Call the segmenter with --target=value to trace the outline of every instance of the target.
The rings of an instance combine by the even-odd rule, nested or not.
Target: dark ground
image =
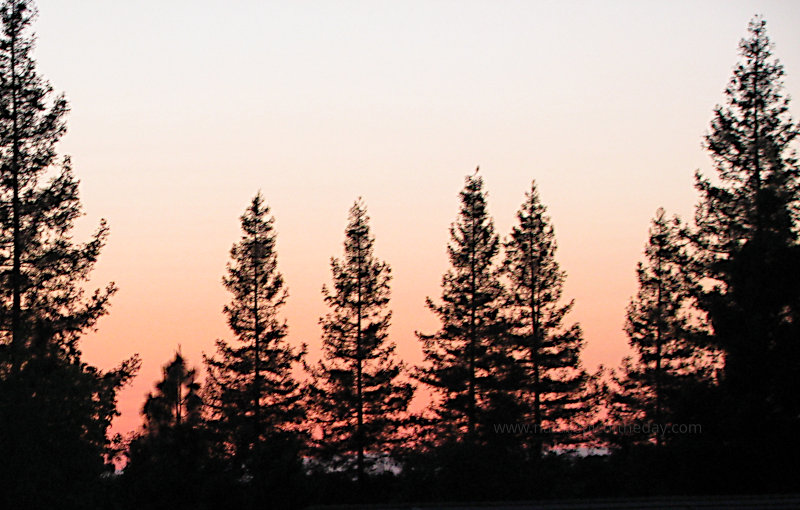
[[[669,497],[548,501],[538,502],[456,503],[381,505],[349,506],[312,506],[309,510],[342,510],[346,509],[405,510],[427,509],[468,510],[609,510],[628,509],[701,510],[734,509],[800,509],[800,495],[774,495],[770,496],[730,496],[708,497]]]

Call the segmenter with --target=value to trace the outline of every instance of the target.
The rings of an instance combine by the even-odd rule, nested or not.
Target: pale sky
[[[135,430],[144,398],[179,344],[191,363],[200,366],[202,352],[213,352],[215,338],[231,338],[221,311],[229,296],[220,283],[231,246],[239,237],[239,215],[260,188],[276,217],[279,263],[291,293],[285,311],[292,343],[308,342],[313,360],[320,348],[318,318],[326,312],[319,288],[330,279],[329,257],[341,255],[348,208],[359,195],[366,201],[376,239],[376,254],[394,268],[392,337],[408,364],[419,363],[422,353],[413,331],[433,332],[439,323],[424,307],[425,296],[438,297],[447,262],[448,227],[455,218],[464,177],[480,165],[499,234],[506,236],[532,179],[536,179],[555,226],[561,266],[568,274],[564,297],[576,299],[572,320],[581,322],[586,337],[585,364],[616,366],[628,350],[622,327],[627,300],[636,292],[635,263],[640,260],[650,218],[658,207],[690,218],[697,196],[691,184],[694,170],[712,171],[701,141],[738,59],[738,43],[754,13],[764,14],[777,55],[785,66],[787,93],[800,98],[800,2],[739,1],[677,2],[537,2],[483,1],[311,2],[39,0],[37,57],[42,74],[70,100],[69,131],[59,148],[72,158],[86,212],[76,237],[83,240],[101,218],[107,218],[112,232],[95,274],[96,287],[113,280],[120,287],[109,314],[83,343],[86,360],[105,368],[138,351],[144,364],[134,384],[122,393],[116,432]]]

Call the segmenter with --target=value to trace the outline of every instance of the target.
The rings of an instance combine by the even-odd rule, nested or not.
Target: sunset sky
[[[616,366],[628,350],[623,327],[625,306],[636,290],[635,263],[640,260],[650,218],[658,207],[690,218],[697,196],[692,186],[694,170],[712,171],[701,141],[738,59],[738,43],[754,13],[764,14],[776,54],[785,66],[787,93],[800,99],[800,1],[625,2],[443,1],[286,2],[173,0],[128,2],[39,0],[37,59],[41,73],[69,99],[72,110],[60,151],[72,156],[86,212],[75,238],[85,239],[102,217],[108,220],[112,234],[93,277],[95,287],[114,280],[119,288],[109,314],[83,343],[86,360],[107,369],[136,352],[144,362],[138,377],[122,394],[115,430],[126,434],[139,426],[142,401],[179,344],[191,363],[200,366],[202,352],[213,352],[215,338],[231,338],[221,311],[229,296],[220,283],[232,244],[240,237],[239,217],[254,194],[261,189],[277,221],[279,265],[291,293],[285,312],[292,344],[308,343],[311,359],[319,357],[319,318],[326,310],[319,290],[330,278],[330,256],[340,256],[349,206],[361,195],[367,205],[376,239],[376,254],[393,266],[392,337],[409,365],[422,361],[414,331],[433,332],[439,324],[423,304],[426,296],[438,298],[447,260],[448,225],[455,219],[464,178],[480,165],[498,233],[506,236],[533,178],[553,220],[559,245],[558,259],[568,275],[564,297],[576,300],[572,319],[585,329],[585,366]]]

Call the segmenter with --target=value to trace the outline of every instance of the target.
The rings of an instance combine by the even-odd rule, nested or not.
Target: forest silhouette
[[[289,291],[281,273],[268,191],[254,195],[240,218],[241,237],[233,243],[223,282],[230,299],[222,311],[232,333],[201,360],[186,360],[178,347],[141,407],[143,426],[130,437],[109,437],[119,392],[136,374],[141,362],[136,354],[104,371],[84,361],[79,342],[108,311],[116,286],[85,290],[109,232],[103,221],[85,243],[73,239],[74,221],[82,214],[77,180],[68,157],[59,156],[55,147],[65,132],[68,104],[38,72],[32,55],[35,8],[30,0],[6,0],[0,8],[0,435],[1,508],[299,508],[316,505],[755,494],[798,493],[800,404],[800,185],[794,143],[799,132],[782,86],[784,70],[773,54],[763,18],[754,17],[740,46],[740,57],[703,142],[714,166],[714,175],[696,174],[697,209],[690,221],[657,208],[649,227],[642,225],[644,257],[635,269],[639,288],[622,314],[632,353],[616,367],[589,371],[582,365],[583,331],[569,316],[574,303],[563,294],[567,275],[559,266],[555,228],[534,180],[521,194],[515,224],[505,238],[495,230],[480,169],[466,175],[447,249],[450,264],[441,281],[441,294],[427,299],[427,308],[439,321],[439,329],[417,334],[425,359],[416,367],[400,359],[390,334],[392,267],[379,257],[364,198],[357,199],[350,210],[341,255],[331,258],[331,281],[322,287],[322,359],[312,364],[305,346],[290,346],[282,313]],[[427,406],[417,413],[409,405],[418,391],[430,396]]]

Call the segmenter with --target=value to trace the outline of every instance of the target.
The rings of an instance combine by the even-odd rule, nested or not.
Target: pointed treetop
[[[354,216],[361,217],[366,217],[367,221],[369,219],[366,215],[366,211],[367,207],[362,196],[359,196],[353,203],[350,209],[350,214],[351,220]]]
[[[347,251],[352,243],[352,239],[358,239],[367,238],[366,246],[362,247],[359,241],[359,249],[365,248],[370,249],[374,239],[370,234],[369,222],[370,218],[367,214],[367,209],[362,197],[358,197],[354,202],[349,211],[348,225],[345,230],[346,236],[345,247]]]
[[[541,202],[540,194],[539,194],[535,179],[533,179],[530,186],[530,190],[525,193],[525,202],[523,205],[525,210],[530,213],[533,208],[540,214],[544,214],[548,208]],[[521,209],[518,213],[522,213]]]
[[[249,206],[245,212],[241,217],[243,220],[247,215],[260,216],[269,212],[269,206],[265,202],[265,201],[262,193],[260,189],[254,197],[253,197]]]

